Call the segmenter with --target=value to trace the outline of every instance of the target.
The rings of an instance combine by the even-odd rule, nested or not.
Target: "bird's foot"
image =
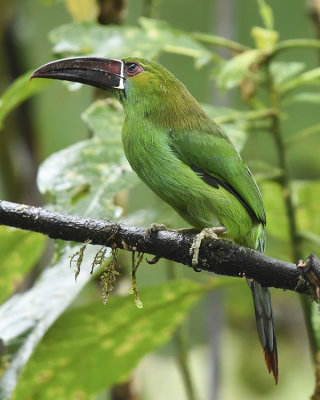
[[[226,232],[227,231],[225,227],[221,226],[218,227],[208,228],[206,228],[202,229],[201,232],[196,235],[195,236],[192,244],[189,251],[192,256],[192,265],[195,270],[198,270],[194,268],[198,265],[199,257],[199,252],[201,244],[203,239],[207,238],[214,239],[219,239],[217,234],[221,234]]]
[[[166,226],[167,225],[162,224],[152,223],[149,227],[145,229],[144,234],[148,236],[149,235],[151,235],[159,231],[174,231]]]
[[[144,234],[147,235],[151,235],[159,231],[165,231],[181,233],[198,233],[199,231],[199,229],[193,228],[188,228],[172,229],[163,224],[152,223],[149,227],[145,229]]]

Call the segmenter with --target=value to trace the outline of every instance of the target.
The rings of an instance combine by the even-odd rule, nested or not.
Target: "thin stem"
[[[189,400],[197,400],[194,384],[190,367],[189,359],[188,355],[188,336],[187,327],[184,321],[178,328],[174,336],[174,342],[176,350],[177,356],[177,363],[179,367],[182,378],[186,392],[187,398]],[[177,279],[177,273],[175,265],[167,265],[167,275],[169,280]]]
[[[189,365],[188,354],[188,344],[186,328],[183,323],[177,330],[174,338],[175,344],[177,351],[177,361],[179,366],[187,396],[187,400],[196,400],[197,398],[195,392],[193,381]]]
[[[279,160],[279,166],[282,171],[282,174],[279,180],[282,187],[283,197],[285,205],[287,215],[289,223],[289,232],[291,245],[292,255],[292,260],[297,260],[302,258],[302,254],[300,236],[298,232],[295,213],[295,209],[293,201],[293,195],[291,186],[290,182],[288,165],[287,160],[287,156],[283,139],[280,127],[280,123],[279,119],[276,115],[273,119],[272,128],[271,126],[272,132],[275,142]]]
[[[278,151],[279,166],[283,172],[279,180],[282,187],[283,196],[289,225],[289,235],[291,246],[291,257],[294,261],[302,258],[302,247],[301,236],[298,231],[295,208],[293,199],[293,195],[289,175],[289,167],[288,165],[286,148],[281,129],[279,116],[280,114],[279,94],[272,81],[271,75],[269,72],[269,88],[270,92],[271,106],[279,111],[278,114],[273,117],[273,122],[271,128],[271,132],[274,138],[276,150]],[[311,309],[309,300],[304,297],[301,297],[301,302],[304,314],[306,326],[308,333],[311,351],[314,358],[317,351],[317,343],[314,330],[313,329],[311,321]]]
[[[144,0],[144,8],[143,15],[148,18],[154,18],[156,13],[156,10],[160,2],[160,0]]]
[[[221,47],[223,47],[235,52],[243,52],[248,50],[250,49],[246,46],[228,39],[218,36],[207,34],[196,32],[191,34],[192,37],[196,40],[202,43],[206,44],[215,45]]]
[[[313,126],[312,126],[300,131],[293,136],[289,139],[285,141],[285,145],[288,146],[298,143],[303,140],[319,132],[320,130],[320,124],[318,124]]]
[[[283,197],[289,224],[289,232],[293,259],[297,260],[302,258],[301,243],[297,227],[294,204],[293,199],[293,195],[289,175],[289,168],[287,158],[286,148],[283,137],[280,124],[280,96],[276,88],[273,83],[269,67],[267,70],[268,76],[271,107],[277,111],[272,118],[272,124],[270,129],[274,139],[276,149],[278,154],[279,166],[282,172],[282,174],[279,180],[282,187]]]
[[[320,42],[319,40],[311,39],[291,39],[293,40],[288,40],[280,42],[276,45],[275,46],[273,50],[272,56],[275,55],[281,51],[299,48],[313,48],[320,49]]]
[[[216,117],[215,120],[218,124],[221,124],[233,122],[242,119],[249,121],[260,120],[260,119],[269,118],[273,117],[278,115],[278,110],[273,108],[268,109],[258,110],[253,111],[243,112],[236,112],[232,114],[225,116],[220,117]]]

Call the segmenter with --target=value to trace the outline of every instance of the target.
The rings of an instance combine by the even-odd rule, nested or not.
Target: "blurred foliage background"
[[[92,54],[113,57],[139,55],[157,59],[176,75],[214,118],[221,123],[245,158],[261,185],[267,212],[268,255],[292,262],[318,250],[320,241],[319,184],[320,163],[319,158],[319,59],[320,9],[318,1],[293,0],[289,2],[245,0],[126,0],[21,0],[11,1],[1,0],[0,33],[0,136],[0,198],[32,205],[43,205],[59,211],[98,218],[122,219],[128,223],[147,226],[152,222],[166,223],[169,227],[181,227],[185,224],[135,177],[123,156],[120,139],[122,116],[120,107],[92,88],[47,81],[28,81],[32,70],[57,57]],[[81,250],[78,245],[57,243],[54,248],[41,235],[0,227],[1,278],[0,282],[1,398],[30,399],[274,399],[308,399],[315,389],[313,358],[320,346],[318,310],[311,310],[308,298],[302,305],[298,294],[271,290],[278,338],[280,377],[276,387],[266,370],[256,332],[252,300],[245,281],[196,273],[162,260],[153,267],[143,261],[138,271],[138,287],[143,309],[136,307],[130,288],[131,255],[119,253],[115,265],[121,273],[112,296],[104,307],[101,297],[100,275],[108,272],[109,254],[92,278],[89,272],[97,249],[88,247],[77,283],[69,266],[71,256]],[[307,331],[302,308],[306,311],[309,326]],[[310,351],[308,332],[313,343]]]

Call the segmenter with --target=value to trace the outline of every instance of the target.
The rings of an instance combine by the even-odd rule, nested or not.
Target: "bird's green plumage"
[[[201,229],[222,226],[227,229],[222,237],[240,244],[263,252],[265,247],[265,234],[264,229],[266,218],[261,195],[257,185],[249,170],[228,138],[221,129],[201,108],[182,83],[162,66],[155,62],[134,58],[119,60],[78,57],[51,62],[37,69],[32,76],[76,81],[110,90],[123,104],[125,118],[122,133],[122,137],[125,153],[132,167],[143,181],[195,228]],[[266,362],[269,370],[273,372],[276,382],[278,377],[277,349],[273,323],[272,310],[269,289],[250,279],[249,284],[252,290],[259,338],[264,349]],[[196,238],[192,247],[193,251],[198,250],[198,242]]]
[[[146,184],[156,193],[167,202],[187,221],[193,226],[200,229],[207,227],[222,225],[227,228],[226,238],[248,247],[257,248],[258,238],[264,238],[263,227],[266,220],[261,194],[249,170],[230,141],[220,128],[202,109],[183,84],[163,67],[154,62],[134,58],[145,68],[144,72],[126,80],[125,90],[120,99],[124,107],[125,119],[122,135],[125,153],[132,167]],[[214,188],[203,180],[199,174],[191,168],[196,167],[230,187],[242,198],[242,203],[233,193],[221,186]],[[128,63],[133,59],[124,59]]]
[[[122,132],[123,145],[127,159],[140,178],[157,194],[168,203],[188,222],[199,230],[222,225],[227,229],[223,237],[237,243],[263,252],[265,248],[265,232],[266,216],[260,191],[250,171],[228,138],[221,129],[203,110],[181,82],[163,67],[155,62],[138,59],[124,59],[125,64],[138,63],[144,68],[143,72],[126,79],[124,91],[117,94],[124,107],[125,119]],[[263,287],[257,282],[248,280],[253,294],[257,327],[260,341],[264,349],[266,362],[269,372],[273,372],[276,382],[278,378],[278,369],[277,350],[269,289]]]

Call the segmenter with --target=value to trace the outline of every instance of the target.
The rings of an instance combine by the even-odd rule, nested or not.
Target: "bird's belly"
[[[188,165],[183,162],[172,152],[170,148],[164,148],[165,144],[161,146],[158,142],[152,146],[151,144],[135,140],[124,144],[126,156],[130,164],[139,177],[160,197],[175,209],[180,216],[194,227],[201,229],[208,227],[223,225],[227,228],[227,233],[226,237],[236,242],[240,242],[239,238],[249,232],[252,226],[252,219],[245,208],[236,197],[222,187],[214,188],[202,180],[200,176],[191,169]]]

